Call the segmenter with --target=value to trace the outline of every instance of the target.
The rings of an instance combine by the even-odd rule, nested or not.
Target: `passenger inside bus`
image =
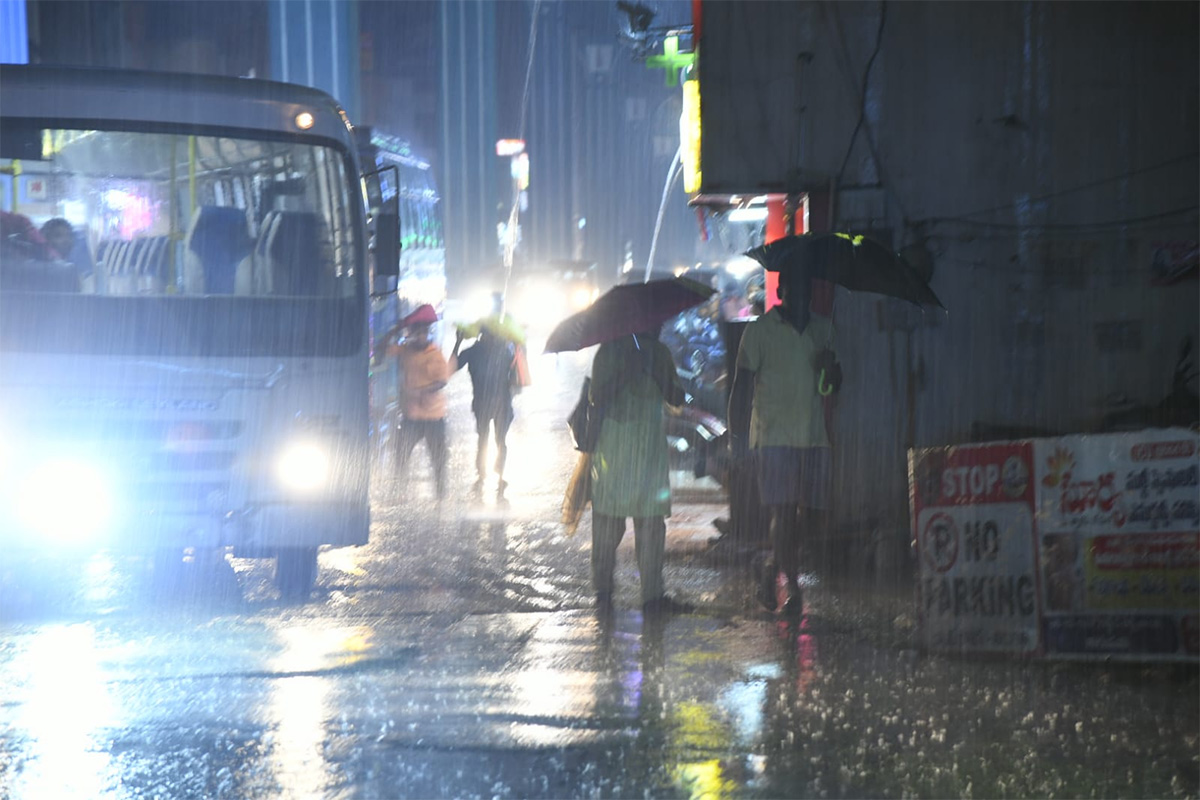
[[[41,229],[42,236],[61,259],[74,265],[78,271],[81,279],[86,285],[92,277],[94,269],[92,257],[85,237],[76,232],[68,220],[61,217],[55,217],[44,223]]]
[[[353,262],[358,248],[351,231],[350,194],[330,190],[340,185],[344,164],[324,148],[206,136],[191,137],[116,131],[95,132],[38,128],[30,139],[29,160],[22,173],[45,181],[16,214],[5,219],[6,235],[29,228],[29,236],[16,235],[5,242],[5,276],[17,276],[5,286],[26,291],[81,292],[105,296],[227,296],[348,298],[358,289]],[[13,169],[7,157],[0,157],[0,170]],[[43,223],[49,243],[44,240],[36,225]]]
[[[73,293],[81,291],[79,275],[74,266],[60,259],[26,215],[0,211],[0,278],[6,291],[64,292]]]

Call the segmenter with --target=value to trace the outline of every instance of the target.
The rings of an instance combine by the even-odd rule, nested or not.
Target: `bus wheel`
[[[288,548],[279,551],[276,561],[275,584],[283,598],[291,600],[303,599],[307,597],[314,585],[317,571],[317,548]]]

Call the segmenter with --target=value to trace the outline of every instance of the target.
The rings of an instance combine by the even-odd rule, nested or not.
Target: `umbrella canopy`
[[[687,309],[703,303],[715,293],[715,289],[685,278],[619,285],[612,288],[587,308],[565,319],[554,328],[547,340],[545,352],[557,352],[579,350],[625,336],[657,329],[665,321]]]
[[[945,307],[916,269],[895,252],[879,242],[862,236],[836,233],[793,235],[753,249],[744,254],[759,262],[766,270],[777,272],[806,271],[810,278],[825,279],[851,290],[872,292],[902,299],[920,306]]]
[[[518,345],[524,345],[527,338],[523,329],[509,313],[502,316],[494,314],[480,319],[472,323],[459,323],[456,327],[467,338],[473,338],[479,336],[481,332],[485,330],[490,334]]]

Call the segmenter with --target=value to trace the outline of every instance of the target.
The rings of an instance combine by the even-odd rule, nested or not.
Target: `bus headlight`
[[[113,512],[113,494],[104,471],[98,465],[76,459],[56,459],[38,464],[20,481],[18,490],[13,498],[18,518],[28,527],[58,541],[82,541],[94,537],[109,525]]]
[[[330,476],[330,460],[327,450],[315,442],[302,441],[291,443],[285,447],[278,459],[276,466],[276,473],[282,484],[288,489],[303,492],[311,492],[326,485]]]

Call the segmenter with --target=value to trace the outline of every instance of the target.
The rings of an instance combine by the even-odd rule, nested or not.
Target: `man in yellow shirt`
[[[734,458],[752,457],[763,505],[769,509],[774,556],[764,573],[758,600],[773,611],[777,607],[776,580],[780,568],[786,574],[788,598],[784,611],[799,615],[803,606],[798,580],[801,536],[817,527],[820,514],[829,508],[831,474],[829,437],[826,430],[822,397],[839,389],[843,377],[832,347],[833,326],[827,318],[813,317],[810,311],[811,281],[802,270],[780,273],[779,292],[781,304],[747,326],[740,342],[729,414]]]
[[[424,440],[431,460],[438,499],[444,499],[446,492],[447,447],[445,422],[446,404],[443,390],[454,369],[453,358],[448,360],[432,337],[432,326],[437,320],[436,311],[430,305],[422,305],[388,333],[387,339],[391,339],[399,328],[408,327],[408,334],[401,344],[389,344],[388,355],[398,358],[401,375],[401,403],[402,417],[397,440],[397,474],[402,477],[407,474],[408,463],[418,441]]]

